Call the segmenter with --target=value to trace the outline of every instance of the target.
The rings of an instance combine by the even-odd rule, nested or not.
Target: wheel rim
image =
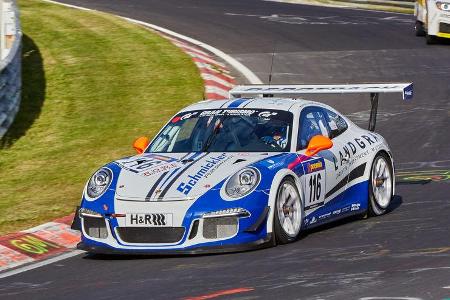
[[[391,196],[392,188],[392,178],[390,168],[385,158],[379,156],[375,161],[372,170],[372,188],[374,197],[377,204],[382,208],[387,208],[390,202],[392,195]]]
[[[295,187],[290,182],[285,182],[280,188],[278,196],[277,207],[277,211],[280,224],[286,234],[290,237],[296,237],[300,230],[301,225],[302,213],[300,198]]]

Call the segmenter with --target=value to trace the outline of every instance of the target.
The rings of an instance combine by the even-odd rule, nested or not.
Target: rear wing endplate
[[[237,86],[230,91],[230,99],[241,98],[266,97],[272,97],[276,96],[280,97],[295,98],[308,94],[359,94],[366,93],[370,94],[371,110],[368,130],[373,131],[375,130],[379,93],[401,93],[403,100],[409,100],[413,98],[413,83],[375,83],[373,84],[345,84],[323,85],[245,85]]]

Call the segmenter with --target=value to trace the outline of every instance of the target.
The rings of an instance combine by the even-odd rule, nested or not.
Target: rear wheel
[[[423,23],[420,21],[416,21],[415,26],[415,32],[416,36],[425,36],[426,34]]]
[[[375,158],[372,165],[369,183],[369,214],[373,216],[381,215],[385,213],[390,203],[393,196],[393,172],[391,162],[387,154],[383,153],[379,153]]]
[[[288,177],[289,178],[284,179],[280,185],[277,192],[277,197],[275,202],[274,223],[274,232],[277,243],[282,244],[286,244],[296,240],[300,232],[304,215],[302,201],[294,180]]]

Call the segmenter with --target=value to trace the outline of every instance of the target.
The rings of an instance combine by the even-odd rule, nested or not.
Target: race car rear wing
[[[341,94],[368,93],[370,94],[371,110],[368,130],[373,131],[375,130],[379,93],[402,93],[403,100],[409,100],[413,98],[413,83],[374,83],[372,84],[345,84],[323,85],[245,85],[237,86],[230,91],[230,99],[241,98],[268,97],[279,96],[277,97],[295,98],[307,94]]]

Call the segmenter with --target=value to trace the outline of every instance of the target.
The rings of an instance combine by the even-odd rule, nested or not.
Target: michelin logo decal
[[[181,182],[177,188],[178,191],[186,195],[190,194],[189,193],[196,184],[203,178],[204,178],[207,173],[220,165],[227,157],[226,153],[224,153],[216,157],[210,157],[207,161],[206,159],[205,164],[201,165],[200,169],[193,175],[189,175],[187,176],[189,180],[188,182]]]

